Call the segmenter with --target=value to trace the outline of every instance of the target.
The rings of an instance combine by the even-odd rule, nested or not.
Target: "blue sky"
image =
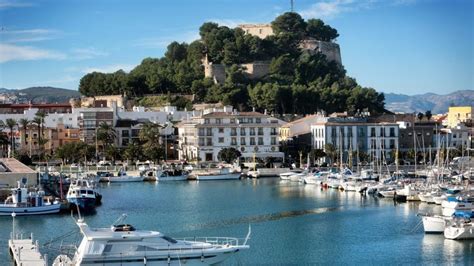
[[[81,0],[57,1],[0,0],[0,87],[19,89],[31,86],[50,86],[77,89],[80,78],[86,73],[93,71],[113,72],[119,69],[130,70],[146,57],[162,57],[168,43],[174,40],[189,42],[198,38],[198,28],[203,22],[212,21],[234,27],[240,23],[270,22],[278,15],[290,9],[290,0],[183,0],[165,1]],[[320,18],[338,30],[341,36],[337,40],[341,47],[342,59],[347,72],[363,86],[372,87],[379,91],[401,93],[412,95],[428,92],[443,94],[462,89],[474,89],[474,1],[469,0],[295,0],[295,10],[307,18]]]

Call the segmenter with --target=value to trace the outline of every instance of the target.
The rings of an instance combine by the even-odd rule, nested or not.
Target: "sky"
[[[54,0],[0,0],[0,88],[19,89],[34,86],[52,86],[77,90],[80,78],[91,71],[113,72],[119,69],[130,71],[146,57],[162,57],[168,44],[173,41],[190,42],[199,38],[198,29],[203,22],[212,21],[231,27],[246,23],[269,23],[277,16],[290,10],[290,0],[175,0],[171,1],[153,0]],[[340,45],[343,64],[349,76],[354,77],[362,86],[374,88],[379,91],[412,95],[430,92],[444,94],[459,90],[474,90],[474,0],[294,0],[294,10],[306,18],[319,18],[338,30],[340,36],[336,41]]]

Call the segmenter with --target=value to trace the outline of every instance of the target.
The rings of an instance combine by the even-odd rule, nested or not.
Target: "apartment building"
[[[205,111],[203,115],[192,117],[177,124],[178,132],[178,141],[179,145],[178,152],[180,160],[198,160],[208,162],[218,162],[218,154],[221,149],[229,147],[233,147],[241,152],[241,160],[248,161],[252,161],[254,156],[263,159],[270,157],[283,159],[284,155],[279,149],[279,145],[278,136],[279,128],[283,122],[268,115],[256,112],[238,112],[229,107],[224,107],[224,110],[219,110]]]

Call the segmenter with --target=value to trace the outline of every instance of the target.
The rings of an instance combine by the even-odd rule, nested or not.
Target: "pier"
[[[14,235],[12,234],[10,239],[8,243],[10,252],[14,261],[15,265],[20,266],[43,266],[47,265],[47,256],[42,256],[39,250],[39,246],[38,242],[33,240],[33,235],[29,238],[23,240],[23,235]]]

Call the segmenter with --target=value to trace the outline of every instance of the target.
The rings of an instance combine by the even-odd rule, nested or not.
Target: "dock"
[[[39,246],[38,241],[34,242],[32,234],[30,238],[23,239],[23,235],[17,236],[12,234],[11,238],[8,243],[9,247],[10,253],[14,261],[14,265],[21,266],[43,266],[47,265],[47,257],[42,256],[39,250]]]

